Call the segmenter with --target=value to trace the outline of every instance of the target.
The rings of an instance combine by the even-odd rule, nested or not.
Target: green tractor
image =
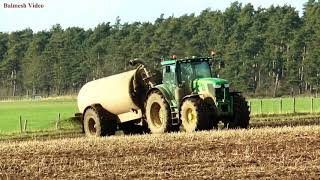
[[[230,92],[229,87],[229,82],[223,79],[213,77],[211,69],[213,58],[205,57],[193,57],[181,59],[172,58],[161,62],[162,70],[162,84],[156,84],[150,88],[145,98],[145,107],[144,112],[145,116],[145,120],[151,133],[162,133],[182,130],[187,132],[191,132],[201,130],[208,130],[217,128],[220,121],[224,122],[224,127],[229,128],[247,128],[249,124],[250,114],[249,108],[245,99],[239,92]]]

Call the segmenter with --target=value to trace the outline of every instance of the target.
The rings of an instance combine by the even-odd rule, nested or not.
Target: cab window
[[[163,81],[169,83],[174,83],[175,81],[175,65],[166,65],[168,66],[164,66],[163,69]]]

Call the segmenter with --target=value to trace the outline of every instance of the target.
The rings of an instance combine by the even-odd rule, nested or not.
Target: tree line
[[[190,56],[209,56],[210,50],[214,49],[217,54],[215,58],[217,66],[213,66],[213,71],[221,77],[230,80],[233,88],[251,96],[277,96],[295,94],[312,94],[317,92],[320,86],[320,27],[320,1],[310,0],[304,4],[303,14],[300,18],[298,10],[289,5],[279,6],[271,6],[267,8],[255,8],[250,4],[233,3],[223,11],[207,9],[203,10],[199,15],[187,14],[177,17],[171,16],[165,19],[163,14],[153,22],[144,22],[122,23],[118,17],[113,25],[109,22],[99,24],[93,29],[84,30],[78,27],[71,27],[64,29],[58,24],[53,26],[50,30],[35,32],[29,29],[7,33],[0,33],[0,96],[51,95],[75,94],[87,82],[102,77],[125,71],[131,68],[128,64],[128,60],[135,58],[142,58],[151,66],[159,68],[160,57],[168,57],[174,53],[179,58]]]

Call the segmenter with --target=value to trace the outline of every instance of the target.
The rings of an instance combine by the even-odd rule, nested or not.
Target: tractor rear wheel
[[[248,128],[249,124],[250,116],[249,106],[248,106],[247,102],[243,96],[238,94],[234,94],[233,97],[233,116],[228,121],[224,123],[224,126],[227,128]]]
[[[213,125],[212,120],[207,118],[207,114],[206,114],[203,101],[199,98],[187,98],[183,103],[181,107],[180,115],[182,123],[182,129],[187,132],[193,132],[199,130],[208,130],[213,128]]]
[[[98,137],[101,136],[114,135],[116,130],[116,123],[114,120],[110,119],[108,119],[106,114],[102,111],[105,111],[100,107],[93,107],[95,108],[90,108],[85,112],[83,122],[84,131],[87,136],[94,136]]]
[[[158,91],[154,91],[148,96],[145,109],[146,116],[146,120],[151,133],[163,133],[172,131],[173,127],[172,127],[170,122],[171,120],[170,115],[171,117],[171,113],[169,105],[162,94]]]

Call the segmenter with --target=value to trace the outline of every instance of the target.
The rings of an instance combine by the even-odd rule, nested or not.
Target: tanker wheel
[[[225,128],[248,128],[249,124],[250,116],[249,106],[248,106],[247,102],[243,96],[238,94],[234,94],[236,95],[233,95],[233,115],[229,120],[224,123]]]
[[[180,114],[181,119],[182,123],[182,130],[188,132],[192,132],[200,130],[208,130],[213,128],[213,126],[212,119],[207,119],[207,115],[205,110],[203,101],[199,98],[187,98],[183,103],[181,107]]]
[[[107,119],[107,115],[105,114],[103,109],[99,107],[94,107],[96,108],[90,108],[85,112],[83,125],[85,134],[88,136],[97,136],[95,137],[110,135],[114,135],[116,130],[116,122],[110,119]]]
[[[169,132],[173,130],[173,128],[170,123],[171,118],[170,117],[171,112],[169,106],[167,102],[161,93],[157,91],[154,91],[148,96],[145,109],[146,115],[146,120],[151,133],[160,133]]]

